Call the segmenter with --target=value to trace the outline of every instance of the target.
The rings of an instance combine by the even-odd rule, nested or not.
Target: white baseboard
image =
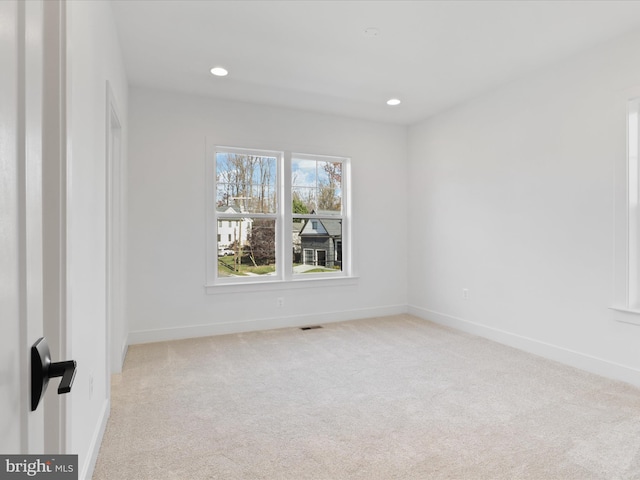
[[[640,387],[640,370],[575,351],[505,331],[460,318],[418,307],[408,306],[408,313],[417,317],[479,336],[555,361],[608,378],[625,382]]]
[[[90,443],[87,456],[85,459],[79,459],[79,465],[81,468],[78,479],[82,480],[89,480],[92,478],[102,441],[105,432],[110,411],[110,399],[105,399],[98,424],[95,430]]]
[[[299,315],[251,320],[179,327],[153,330],[135,331],[129,333],[128,345],[181,339],[256,331],[290,327],[295,327],[321,323],[329,323],[402,314],[407,312],[407,305],[395,305],[389,306],[315,314]]]

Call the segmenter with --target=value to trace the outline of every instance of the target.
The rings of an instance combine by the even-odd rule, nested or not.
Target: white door
[[[11,454],[44,453],[44,416],[43,407],[31,412],[31,347],[43,334],[43,240],[42,164],[44,32],[45,17],[43,0],[0,0],[0,111],[0,433],[0,453]]]

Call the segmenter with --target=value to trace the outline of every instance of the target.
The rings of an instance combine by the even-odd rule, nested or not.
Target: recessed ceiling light
[[[368,37],[376,37],[380,35],[380,30],[376,27],[369,27],[364,30],[364,35]]]
[[[388,104],[386,105],[394,106],[399,105],[401,102],[402,101],[396,98],[391,98],[393,99],[389,99],[386,103]]]
[[[228,71],[225,68],[221,67],[215,67],[210,70],[213,75],[218,76],[224,76],[228,75]]]

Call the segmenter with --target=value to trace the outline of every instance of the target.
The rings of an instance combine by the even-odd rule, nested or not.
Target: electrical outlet
[[[462,291],[462,298],[465,300],[469,300],[469,290],[467,288],[463,288]]]
[[[278,297],[276,300],[276,305],[278,308],[282,308],[284,305],[284,298],[282,297]]]

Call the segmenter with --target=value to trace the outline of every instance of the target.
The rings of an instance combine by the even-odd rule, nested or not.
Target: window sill
[[[625,323],[632,324],[640,326],[640,310],[627,307],[609,307],[614,313],[614,320]]]
[[[299,279],[284,281],[261,281],[241,283],[209,284],[205,285],[205,290],[208,295],[256,292],[293,290],[298,289],[324,287],[339,287],[357,285],[359,277],[355,276],[341,277],[328,278],[328,277],[308,279]]]

